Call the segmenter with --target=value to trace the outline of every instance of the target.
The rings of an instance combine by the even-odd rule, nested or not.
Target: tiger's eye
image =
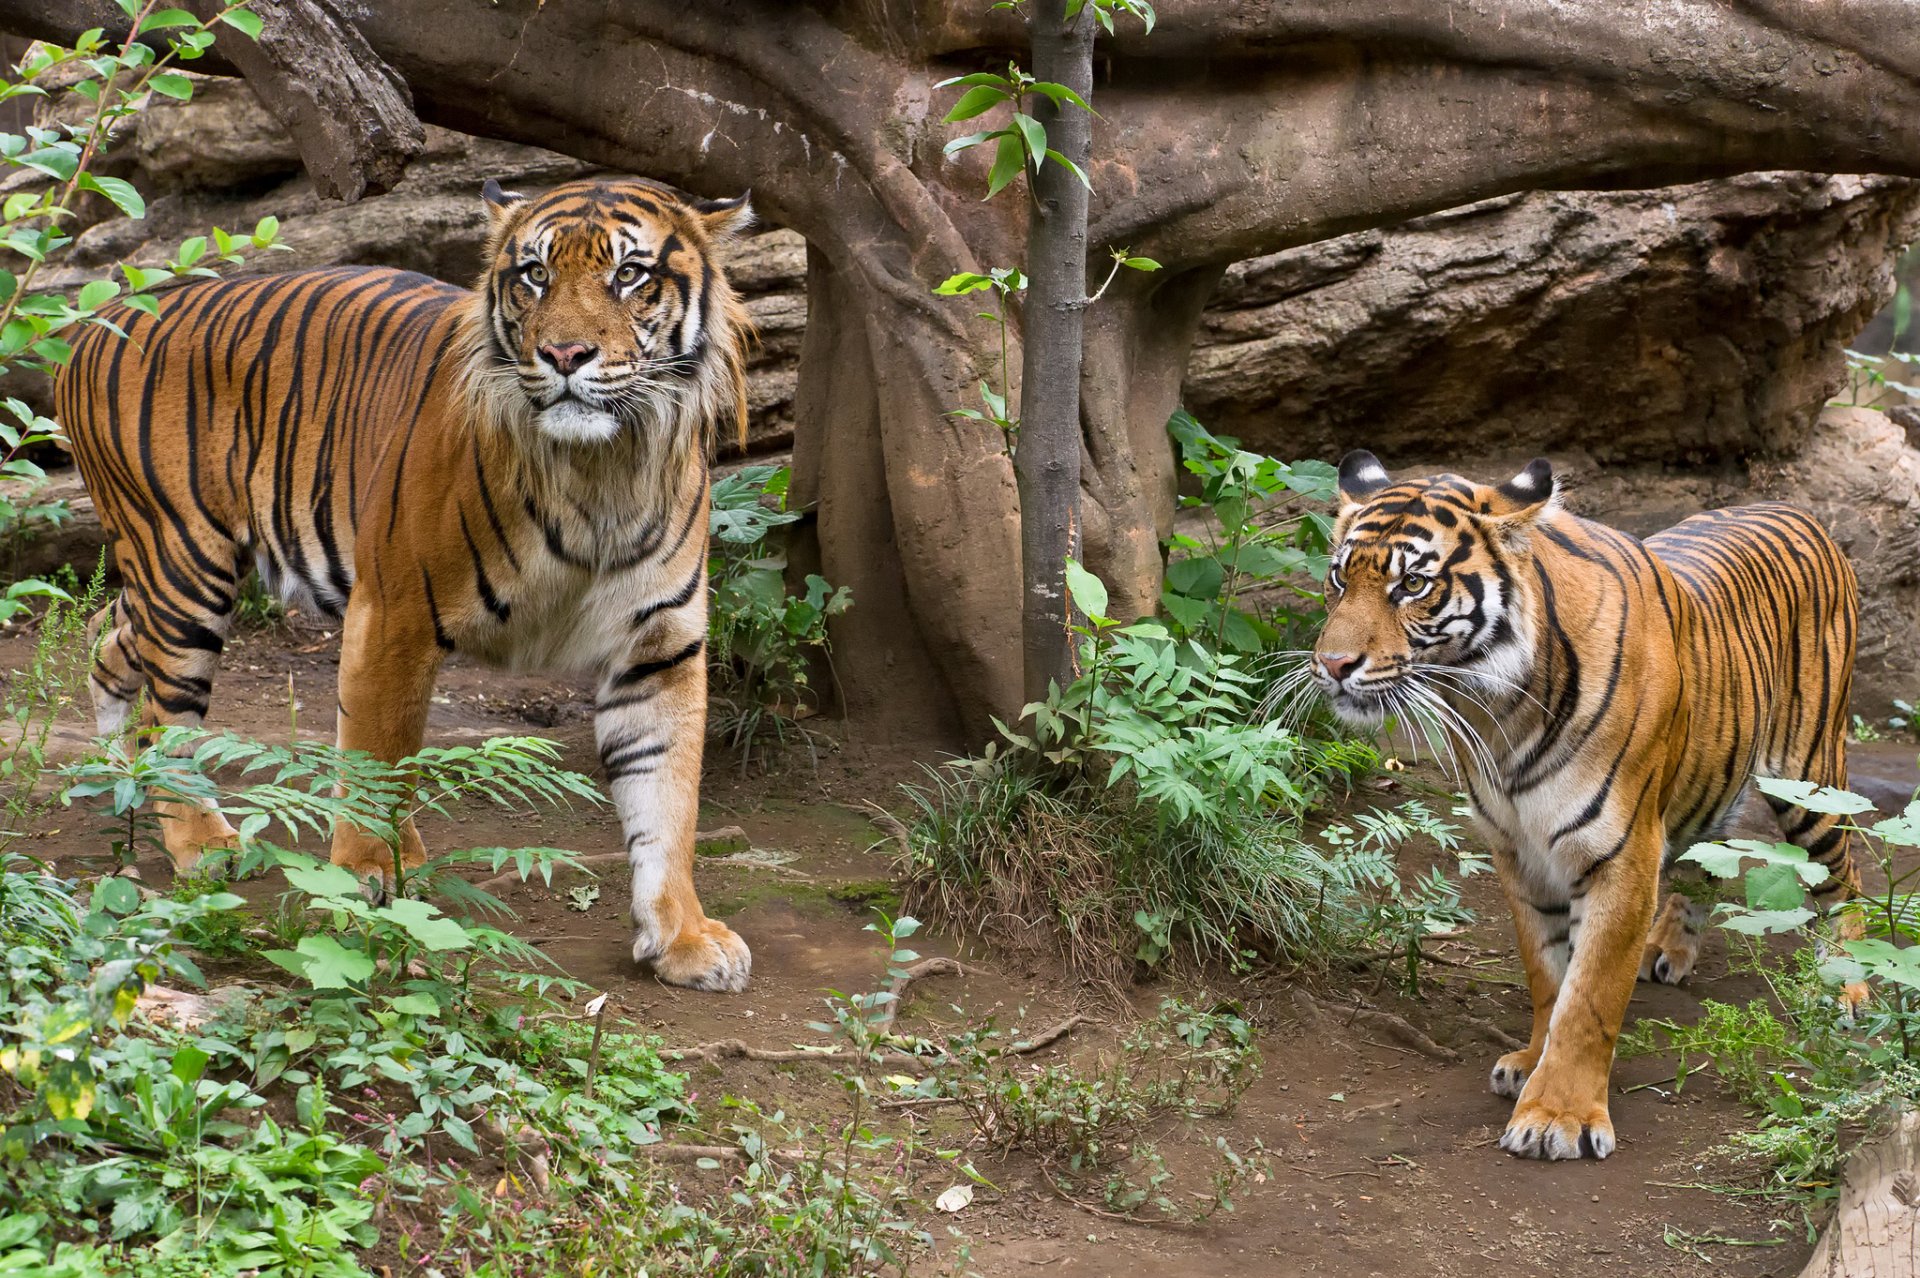
[[[1417,596],[1423,593],[1431,585],[1432,579],[1422,574],[1416,573],[1408,573],[1403,576],[1400,584],[1403,592],[1410,596]]]
[[[542,286],[546,284],[549,278],[549,272],[545,266],[537,262],[528,264],[524,269],[524,275],[528,282],[537,286]]]
[[[616,281],[623,285],[633,285],[645,277],[647,272],[637,264],[629,263],[620,267],[616,274]]]

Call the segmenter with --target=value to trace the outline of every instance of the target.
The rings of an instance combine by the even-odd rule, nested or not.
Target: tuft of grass
[[[920,813],[908,830],[903,901],[908,910],[1004,947],[1053,949],[1077,975],[1101,981],[1123,983],[1136,962],[1198,970],[1215,961],[1304,963],[1327,946],[1341,921],[1326,910],[1330,898],[1345,899],[1360,887],[1378,865],[1319,852],[1291,822],[1169,825],[1130,794],[1083,782],[1067,785],[1008,761],[930,770],[927,784],[908,790]]]

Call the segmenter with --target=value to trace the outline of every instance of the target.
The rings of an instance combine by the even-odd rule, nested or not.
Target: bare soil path
[[[1238,999],[1263,1032],[1264,1071],[1223,1131],[1271,1150],[1273,1176],[1197,1230],[1129,1224],[1091,1214],[1051,1196],[1033,1166],[981,1164],[997,1185],[950,1222],[973,1240],[969,1268],[989,1278],[1152,1274],[1164,1278],[1238,1273],[1356,1278],[1627,1275],[1792,1275],[1809,1251],[1799,1213],[1694,1187],[1735,1174],[1715,1147],[1747,1118],[1702,1075],[1673,1095],[1670,1061],[1624,1061],[1615,1072],[1619,1153],[1603,1163],[1539,1164],[1513,1160],[1494,1146],[1509,1105],[1486,1090],[1485,1074],[1497,1052],[1482,1026],[1524,1037],[1529,1019],[1502,907],[1490,875],[1467,881],[1480,920],[1448,953],[1497,960],[1476,969],[1434,969],[1420,999],[1395,1001],[1370,972],[1319,989],[1333,1003],[1350,989],[1396,1010],[1462,1055],[1459,1063],[1434,1062],[1360,1025],[1300,1024],[1287,979],[1257,976],[1214,992]],[[821,1040],[805,1023],[820,1016],[824,990],[875,990],[885,981],[877,939],[864,929],[875,903],[890,904],[890,844],[859,809],[867,800],[904,811],[897,785],[919,774],[913,751],[823,738],[817,765],[791,754],[773,775],[741,779],[725,755],[710,754],[702,826],[739,825],[755,849],[751,857],[702,857],[698,883],[710,911],[727,917],[754,948],[754,982],[741,997],[670,990],[635,969],[626,954],[625,874],[607,873],[584,911],[566,883],[508,890],[518,930],[579,979],[612,995],[618,1015],[679,1045],[735,1036],[769,1048]],[[1054,1051],[1092,1052],[1115,1041],[1123,1019],[1043,963],[969,951],[963,938],[920,936],[917,949],[964,956],[975,972],[919,986],[902,1023],[925,1030],[990,1016],[1035,1031],[1079,1007],[1101,1018]],[[301,736],[331,737],[336,647],[323,635],[284,629],[248,633],[230,646],[215,690],[213,726],[284,741],[293,719]],[[580,686],[477,669],[454,660],[441,679],[428,734],[435,745],[529,732],[561,741],[571,767],[594,770],[589,702]],[[422,828],[430,847],[548,844],[591,855],[620,847],[610,811],[579,809],[530,817],[479,811]],[[693,1088],[710,1102],[727,1092],[825,1116],[840,1099],[826,1072],[732,1062],[696,1068]],[[1761,993],[1755,982],[1727,979],[1725,948],[1716,940],[1689,988],[1640,987],[1629,1015],[1691,1018],[1702,996],[1741,1002]],[[1912,747],[1881,745],[1859,751],[1856,784],[1888,806],[1917,782]],[[100,842],[78,812],[34,851],[54,859],[85,858]],[[1163,1147],[1178,1174],[1182,1156],[1209,1160],[1206,1124]],[[26,638],[0,636],[0,670],[18,668]],[[1138,989],[1136,1006],[1150,1012],[1166,987]],[[922,1181],[929,1201],[945,1182]]]

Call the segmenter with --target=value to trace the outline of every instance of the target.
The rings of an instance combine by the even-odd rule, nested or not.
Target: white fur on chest
[[[651,561],[626,569],[592,571],[570,567],[547,555],[537,555],[507,591],[511,615],[503,622],[485,608],[477,609],[455,638],[456,648],[494,665],[517,672],[596,673],[631,657],[636,639],[635,616],[650,603],[675,594],[684,581],[669,581],[670,569]],[[668,619],[663,616],[648,629],[658,631]]]
[[[1595,788],[1582,767],[1572,766],[1523,794],[1511,795],[1481,779],[1476,786],[1474,816],[1484,838],[1494,847],[1511,848],[1513,869],[1536,903],[1562,902],[1568,899],[1581,875],[1600,853],[1616,844],[1623,832],[1622,823],[1631,815],[1610,803],[1591,820],[1572,829],[1567,828],[1592,800]]]

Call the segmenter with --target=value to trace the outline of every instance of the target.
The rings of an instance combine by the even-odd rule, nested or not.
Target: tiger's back
[[[1671,575],[1686,605],[1675,628],[1689,717],[1688,748],[1666,804],[1670,856],[1716,828],[1726,817],[1752,774],[1789,778],[1827,778],[1844,785],[1846,732],[1859,609],[1856,577],[1842,550],[1813,516],[1790,504],[1764,503],[1704,512],[1645,539],[1645,545]],[[1808,850],[1830,870],[1826,893],[1842,889],[1844,833],[1831,820]]]
[[[334,617],[342,616],[354,581],[354,534],[377,492],[401,492],[385,465],[401,468],[410,434],[435,417],[426,411],[429,396],[448,393],[457,374],[458,307],[471,293],[418,274],[375,268],[335,268],[237,280],[192,283],[159,295],[157,317],[123,308],[116,316],[128,339],[91,327],[75,342],[72,362],[56,385],[56,409],[104,523],[114,534],[121,573],[157,588],[144,594],[163,615],[155,619],[183,638],[227,611],[248,567],[257,565],[268,588]],[[169,565],[193,562],[197,579],[188,590]]]

